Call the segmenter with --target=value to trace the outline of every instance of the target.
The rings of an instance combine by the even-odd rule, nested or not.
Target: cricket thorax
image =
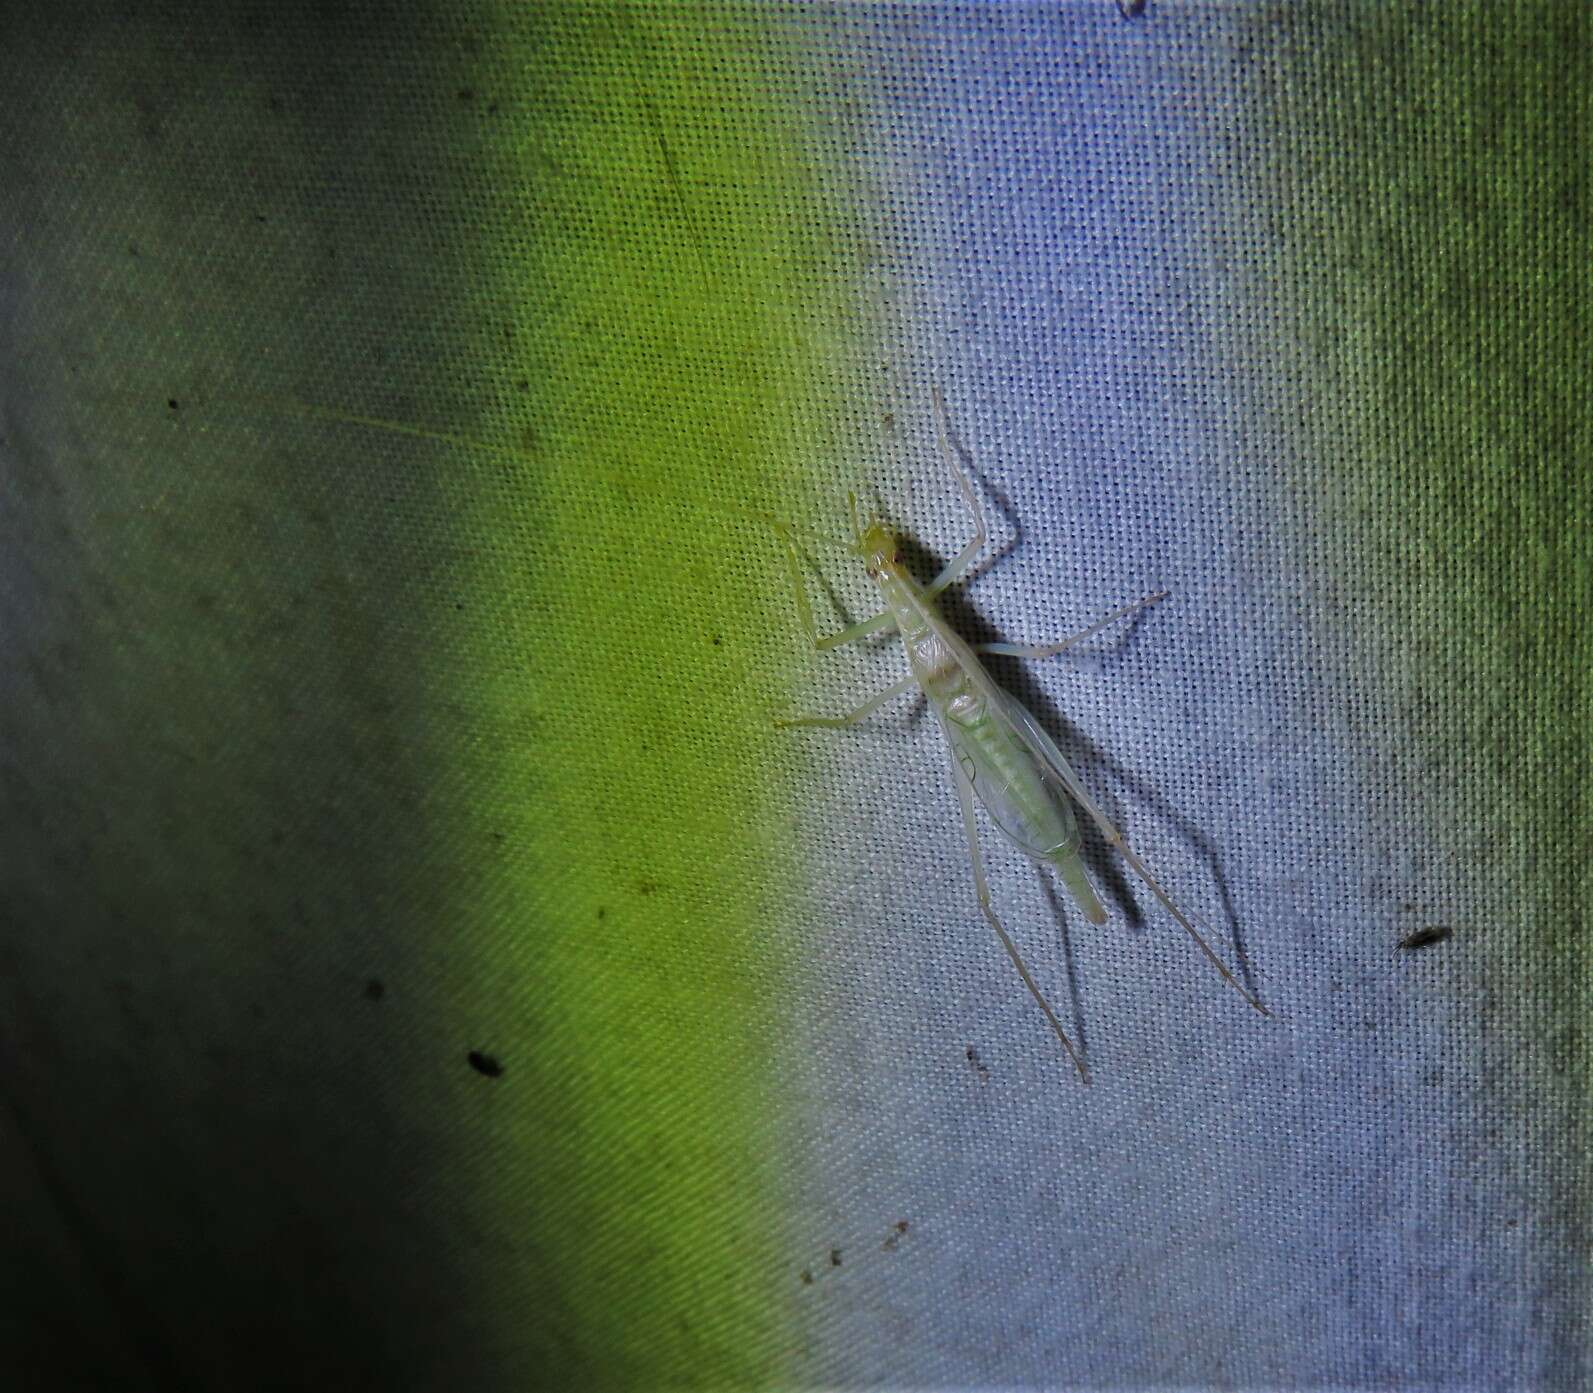
[[[943,703],[957,699],[968,693],[969,685],[967,676],[956,656],[940,634],[933,628],[927,626],[914,633],[903,632],[903,640],[909,661],[919,682],[931,698]]]

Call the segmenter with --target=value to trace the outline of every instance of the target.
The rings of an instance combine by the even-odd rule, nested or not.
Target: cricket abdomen
[[[1003,714],[992,710],[988,696],[970,688],[951,697],[942,708],[961,764],[979,798],[1002,831],[1029,855],[1044,859],[1078,846],[1079,837],[1076,821],[1064,794],[1051,787],[1029,751],[1014,736]]]
[[[1079,857],[1080,836],[1070,797],[1015,729],[1003,707],[1001,695],[969,670],[976,660],[935,618],[912,587],[893,574],[882,583],[916,679],[939,716],[959,768],[997,828],[1026,855],[1053,866],[1070,894],[1091,922],[1104,923],[1105,915]]]

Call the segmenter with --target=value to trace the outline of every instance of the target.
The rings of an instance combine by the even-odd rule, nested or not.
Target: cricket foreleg
[[[831,635],[824,636],[819,633],[804,586],[798,557],[794,543],[785,527],[770,519],[769,524],[779,533],[785,548],[788,569],[801,625],[818,651],[826,651],[875,633],[885,632],[895,625],[890,611],[884,611]]]
[[[847,714],[837,717],[810,716],[778,719],[773,723],[777,728],[804,727],[846,728],[861,722],[888,702],[910,691],[916,684],[916,678],[913,674],[909,675],[868,700]]]

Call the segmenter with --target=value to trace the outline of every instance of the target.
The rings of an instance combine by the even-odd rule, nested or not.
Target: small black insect
[[[1401,940],[1398,946],[1405,950],[1414,950],[1431,946],[1444,941],[1452,936],[1453,930],[1448,926],[1427,926],[1413,932]]]
[[[503,1074],[503,1065],[493,1056],[473,1049],[467,1056],[468,1063],[475,1071],[488,1078],[497,1078]]]

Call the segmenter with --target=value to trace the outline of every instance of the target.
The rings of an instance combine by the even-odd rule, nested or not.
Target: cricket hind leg
[[[1122,833],[1096,812],[1095,818],[1105,838],[1117,851],[1163,907],[1185,931],[1227,984],[1231,986],[1254,1010],[1267,1018],[1273,1014],[1230,970],[1195,927],[1193,923],[1173,901],[1148,868],[1129,845]]]
[[[1078,1071],[1081,1080],[1086,1086],[1091,1082],[1084,1060],[1066,1033],[1052,1008],[1038,986],[1015,945],[993,910],[990,893],[979,848],[972,788],[954,756],[952,768],[969,848],[970,861],[981,911],[993,928],[1024,983],[1038,1005]]]
[[[1006,707],[1009,717],[1020,730],[1028,735],[1032,748],[1039,752],[1067,793],[1096,827],[1109,846],[1115,849],[1133,872],[1193,941],[1219,974],[1251,1007],[1264,1016],[1273,1014],[1229,970],[1188,917],[1173,900],[1075,774],[1047,732],[1022,705],[1008,698]]]

